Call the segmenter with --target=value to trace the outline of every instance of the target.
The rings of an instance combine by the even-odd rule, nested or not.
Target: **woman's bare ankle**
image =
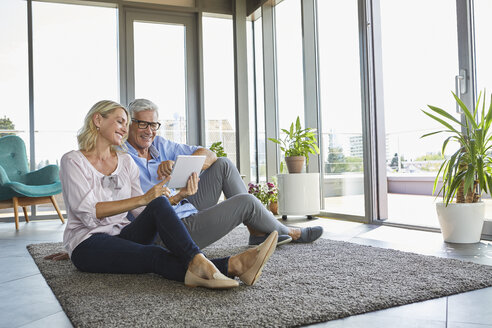
[[[204,279],[213,279],[214,273],[219,272],[215,265],[211,262],[201,253],[195,255],[191,262],[189,263],[188,270],[200,277]]]
[[[230,257],[228,264],[228,276],[240,276],[248,270],[255,262],[257,253],[256,248],[252,248],[241,253]]]
[[[288,234],[291,238],[292,236],[292,240],[296,240],[300,238],[301,236],[301,229],[299,228],[289,228],[290,230]]]

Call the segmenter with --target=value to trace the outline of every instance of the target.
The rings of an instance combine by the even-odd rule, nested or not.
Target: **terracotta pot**
[[[274,215],[278,215],[278,202],[276,201],[274,202],[270,202],[269,205],[269,209]]]
[[[290,157],[286,157],[285,159],[289,174],[290,173],[301,173],[304,165],[305,157],[303,156],[292,156]]]

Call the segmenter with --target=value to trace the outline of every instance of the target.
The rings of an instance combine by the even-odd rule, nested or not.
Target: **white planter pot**
[[[314,215],[319,214],[320,210],[319,174],[320,173],[298,173],[294,174],[281,174],[277,175],[279,192],[279,196],[278,200],[279,204],[279,213],[282,215]]]
[[[458,243],[476,243],[480,241],[483,225],[485,213],[485,205],[482,201],[478,203],[449,203],[446,208],[445,203],[436,203],[436,208],[443,238],[445,242]]]

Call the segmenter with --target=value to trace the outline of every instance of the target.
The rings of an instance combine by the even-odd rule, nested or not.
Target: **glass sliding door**
[[[252,136],[251,144],[254,151],[251,156],[252,160],[252,165],[257,173],[252,174],[252,177],[257,176],[253,181],[266,181],[266,155],[265,142],[266,138],[265,127],[265,122],[263,72],[262,19],[261,17],[247,25],[250,36],[248,43],[248,60],[250,68],[248,79],[250,80],[249,91],[252,95],[250,102],[250,133]]]
[[[258,66],[263,65],[261,48],[257,48],[257,43],[261,41],[261,18],[255,21],[249,19],[247,23],[248,78],[249,108],[250,140],[251,181],[258,181],[261,179],[265,180],[265,148],[264,117],[263,94],[263,83],[259,84],[263,77],[262,71]]]
[[[183,16],[162,14],[134,12],[128,11],[126,16],[127,68],[127,102],[137,98],[145,98],[154,102],[159,108],[159,119],[162,125],[158,133],[165,138],[181,143],[199,143],[198,128],[189,129],[189,113],[196,113],[199,96],[196,87],[196,72],[194,43],[195,23],[191,16]]]
[[[0,30],[8,33],[0,32],[0,97],[3,103],[0,112],[0,138],[9,135],[16,135],[23,139],[26,146],[28,159],[30,157],[29,114],[29,98],[28,51],[27,16],[27,7],[25,1],[11,0],[0,1]],[[0,209],[0,218],[13,218],[13,212],[11,207],[6,209]]]
[[[97,101],[105,99],[118,101],[118,58],[117,35],[117,8],[41,2],[36,1],[32,3],[33,19],[33,62],[35,153],[35,168],[38,169],[49,164],[58,164],[63,154],[78,147],[76,137],[77,132],[82,126],[85,115]],[[57,215],[52,205],[37,205],[37,215]],[[62,194],[55,196],[62,211],[65,209]],[[28,114],[28,106],[22,111]]]
[[[474,7],[475,37],[476,59],[477,91],[480,92],[486,89],[488,95],[490,95],[492,91],[492,63],[490,59],[492,56],[492,49],[489,38],[492,31],[492,22],[490,19],[490,15],[492,15],[492,2],[488,0],[474,0]]]
[[[204,105],[205,127],[205,138],[206,146],[210,147],[213,142],[222,142],[227,157],[234,163],[236,163],[236,131],[235,108],[234,61],[233,32],[233,23],[231,18],[214,17],[204,16],[202,20],[203,42],[203,69]]]
[[[274,7],[275,21],[277,80],[278,127],[281,140],[286,136],[280,129],[289,129],[291,124],[296,122],[297,115],[299,116],[301,124],[305,128],[304,119],[304,90],[302,30],[301,4],[300,0],[284,0]],[[281,156],[285,156],[282,151]]]
[[[440,154],[443,138],[440,134],[421,139],[424,134],[441,129],[439,125],[422,113],[428,103],[453,112],[459,118],[455,111],[456,105],[451,93],[455,88],[455,76],[458,70],[458,51],[456,2],[444,0],[426,1],[380,0],[383,71],[385,128],[386,130],[386,164],[388,193],[387,197],[389,222],[419,226],[438,227],[437,217],[434,206],[435,198],[432,193],[434,179],[443,157],[449,154]],[[448,147],[447,152],[451,153],[454,148]]]
[[[324,212],[356,216],[365,216],[363,157],[362,111],[361,106],[361,82],[359,46],[358,13],[357,0],[343,1],[317,1],[318,20],[319,62],[321,117],[322,117],[322,162],[324,173],[323,186]]]
[[[135,86],[135,98],[146,98],[151,100],[159,106],[159,117],[162,122],[164,137],[182,143],[186,141],[185,69],[184,26],[167,24],[142,22],[134,21]]]
[[[485,97],[483,92],[485,89],[487,94],[486,99],[487,107],[490,103],[492,88],[492,63],[490,59],[492,55],[492,47],[490,47],[490,34],[492,31],[492,23],[490,20],[490,15],[492,15],[492,2],[488,0],[475,0],[474,3],[475,40],[476,60],[477,97],[480,91],[482,91],[482,97]],[[492,235],[492,200],[489,195],[484,195],[483,200],[486,205],[485,219],[486,219],[483,232],[486,234]]]

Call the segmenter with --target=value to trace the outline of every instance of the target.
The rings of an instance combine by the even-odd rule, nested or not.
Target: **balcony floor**
[[[438,220],[434,203],[443,201],[441,197],[437,198],[433,196],[402,194],[390,193],[388,196],[388,222],[402,224],[428,227],[439,228]],[[325,212],[364,216],[364,195],[347,195],[349,196],[329,197],[325,198]],[[492,220],[492,198],[483,198],[486,207],[485,216],[486,220]]]

